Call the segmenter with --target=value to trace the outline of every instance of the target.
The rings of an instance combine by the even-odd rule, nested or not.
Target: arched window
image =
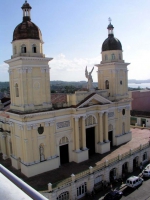
[[[106,53],[105,57],[105,60],[108,60],[108,55]]]
[[[111,123],[108,127],[108,131],[113,131],[113,125]]]
[[[105,82],[105,89],[109,89],[109,81],[107,79]]]
[[[14,48],[14,54],[17,54],[17,50],[15,45]]]
[[[126,133],[125,132],[125,123],[123,121],[122,126],[122,134]]]
[[[69,192],[67,191],[62,193],[57,197],[57,200],[69,200]]]
[[[26,46],[23,44],[21,47],[21,53],[26,53]]]
[[[40,157],[40,162],[44,161],[45,160],[44,149],[44,145],[42,143],[39,147]]]
[[[112,56],[112,60],[115,60],[115,54],[110,55]]]
[[[68,143],[68,138],[66,137],[64,137],[60,140],[59,145],[60,145]]]
[[[143,155],[143,161],[147,160],[147,153],[146,151]]]
[[[19,97],[19,90],[17,82],[15,85],[15,91],[16,97]]]
[[[36,45],[34,43],[32,46],[32,53],[37,53]]]
[[[96,124],[96,120],[94,116],[91,115],[87,117],[85,121],[86,126],[90,126]]]
[[[125,115],[125,109],[122,110],[122,115]]]

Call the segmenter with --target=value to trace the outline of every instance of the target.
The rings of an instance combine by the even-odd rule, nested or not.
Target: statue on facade
[[[92,75],[91,75],[94,69],[94,66],[91,71],[92,72],[88,72],[87,70],[87,66],[86,65],[85,72],[85,76],[88,80],[87,87],[88,90],[93,90],[94,89],[93,86],[92,81],[93,83]]]

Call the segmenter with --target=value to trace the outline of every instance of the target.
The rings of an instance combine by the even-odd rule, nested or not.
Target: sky
[[[32,6],[31,14],[31,21],[35,23],[41,30],[44,43],[43,49],[46,56],[54,59],[49,64],[51,69],[50,72],[50,80],[77,81],[86,81],[85,74],[85,66],[90,71],[95,64],[99,64],[101,61],[101,50],[102,44],[108,35],[107,27],[108,25],[108,18],[111,17],[114,28],[114,36],[119,39],[122,44],[123,52],[123,57],[126,63],[131,63],[128,67],[128,79],[140,79],[138,80],[150,79],[150,9],[150,1],[148,0],[100,0],[30,0],[27,1]],[[12,38],[15,27],[22,22],[22,16],[23,16],[21,7],[25,1],[23,0],[1,0],[0,25],[0,75],[0,81],[9,81],[8,66],[4,61],[10,59],[12,54]],[[95,67],[92,74],[94,82],[97,82],[97,67]]]

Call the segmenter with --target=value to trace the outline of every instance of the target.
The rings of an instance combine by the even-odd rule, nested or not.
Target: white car
[[[150,177],[150,168],[147,168],[143,170],[142,173],[143,177]]]
[[[126,180],[126,185],[132,188],[136,188],[137,186],[142,184],[143,183],[143,179],[140,177],[134,176],[132,176]]]

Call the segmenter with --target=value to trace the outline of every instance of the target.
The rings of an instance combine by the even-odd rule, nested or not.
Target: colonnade
[[[98,118],[97,123],[93,124],[93,126],[97,126],[98,127],[98,131],[96,139],[97,140],[96,143],[101,143],[108,142],[108,112],[101,112],[99,113],[98,114]],[[79,119],[81,119],[81,131],[82,139],[81,143],[82,147],[82,150],[86,150],[87,149],[86,144],[86,126],[85,124],[86,116],[75,116],[74,118],[74,122],[75,126],[74,135],[75,151],[78,152],[80,151],[79,133]]]

